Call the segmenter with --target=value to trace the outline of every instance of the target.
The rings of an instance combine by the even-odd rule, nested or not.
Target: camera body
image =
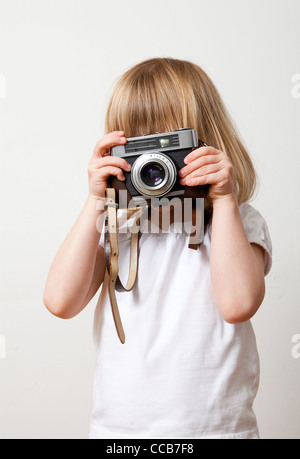
[[[133,200],[156,198],[164,196],[168,197],[183,196],[187,187],[180,184],[179,181],[178,171],[185,166],[184,159],[192,150],[206,144],[198,140],[196,130],[186,128],[171,132],[128,138],[126,144],[121,146],[116,146],[111,149],[111,155],[121,157],[131,164],[132,168],[130,172],[124,171],[125,181],[125,185]],[[198,194],[204,196],[203,189],[206,187],[196,187],[203,191]]]

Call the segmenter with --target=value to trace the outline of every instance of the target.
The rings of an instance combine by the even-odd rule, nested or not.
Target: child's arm
[[[226,195],[223,199],[215,200],[213,206],[212,234],[211,239],[211,256],[210,260],[212,285],[214,297],[221,313],[226,321],[232,323],[238,323],[243,322],[251,318],[256,312],[263,300],[265,292],[264,271],[264,253],[262,248],[254,244],[250,244],[248,240],[244,229],[235,197],[232,195]]]
[[[97,291],[103,280],[105,271],[105,264],[103,248],[99,244],[99,231],[102,227],[103,209],[99,200],[103,202],[108,176],[113,175],[117,176],[120,180],[124,180],[122,168],[128,171],[131,166],[123,159],[109,156],[109,150],[112,146],[126,143],[123,132],[114,132],[105,136],[96,145],[89,167],[89,196],[80,215],[56,254],[48,275],[44,293],[44,303],[51,313],[62,318],[71,318],[78,314],[88,303]]]
[[[264,272],[264,250],[255,244],[250,244],[247,238],[240,215],[233,183],[233,169],[229,158],[222,152],[210,147],[204,147],[195,150],[186,157],[185,161],[187,165],[180,171],[181,183],[191,186],[209,184],[210,188],[209,194],[213,203],[213,215],[210,260],[212,287],[215,300],[218,308],[224,319],[231,323],[239,323],[250,319],[255,313],[263,301],[265,291]]]
[[[62,318],[70,318],[76,315],[85,307],[89,300],[88,296],[92,297],[92,294],[88,295],[92,282],[94,277],[93,288],[95,294],[103,280],[105,268],[103,253],[99,244],[99,233],[96,226],[97,217],[101,218],[101,212],[96,210],[96,206],[97,202],[95,198],[89,196],[79,217],[60,247],[54,259],[49,272],[44,293],[44,304],[52,314]]]

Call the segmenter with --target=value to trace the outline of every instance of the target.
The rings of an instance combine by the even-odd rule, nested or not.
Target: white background
[[[66,321],[55,318],[43,307],[42,296],[48,270],[56,251],[78,215],[87,195],[87,166],[94,144],[102,135],[106,104],[115,81],[126,69],[146,58],[167,56],[192,60],[206,70],[220,91],[251,153],[261,180],[261,186],[253,205],[266,217],[272,238],[274,251],[273,269],[267,278],[267,291],[264,303],[253,320],[261,359],[261,383],[255,406],[262,438],[300,438],[300,350],[292,340],[300,331],[299,284],[300,265],[299,234],[299,152],[300,90],[295,83],[300,72],[300,0],[125,0],[0,0],[0,141],[1,163],[0,189],[1,209],[0,409],[0,438],[87,438],[91,411],[94,355],[92,337],[93,313],[96,299],[76,318]]]

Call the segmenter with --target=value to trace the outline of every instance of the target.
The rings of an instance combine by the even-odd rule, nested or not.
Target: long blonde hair
[[[140,63],[129,70],[122,76],[116,85],[108,105],[105,130],[109,132],[117,130],[124,130],[126,137],[131,137],[159,132],[167,132],[182,128],[192,128],[197,130],[198,138],[210,145],[226,153],[232,161],[234,172],[234,178],[239,203],[247,202],[254,194],[256,183],[256,176],[254,166],[233,122],[230,117],[214,84],[205,72],[198,66],[191,62],[169,58],[154,58]]]

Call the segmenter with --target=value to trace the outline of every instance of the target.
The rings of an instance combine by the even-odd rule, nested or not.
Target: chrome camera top
[[[112,156],[116,156],[125,158],[127,162],[131,164],[132,168],[130,172],[124,172],[125,178],[125,184],[128,191],[133,199],[141,197],[147,199],[155,197],[168,196],[178,196],[183,194],[185,189],[179,182],[178,171],[185,166],[184,159],[191,151],[199,145],[196,130],[187,128],[188,129],[180,129],[173,132],[142,136],[138,137],[128,138],[125,145],[113,147],[111,151]]]

